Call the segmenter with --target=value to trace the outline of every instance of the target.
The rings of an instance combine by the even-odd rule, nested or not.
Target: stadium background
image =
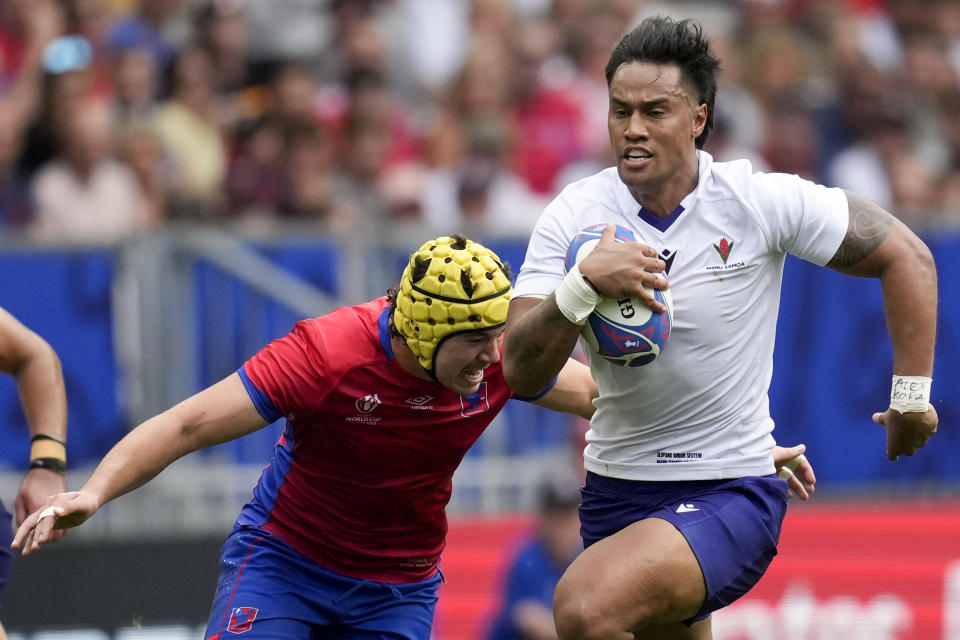
[[[883,457],[883,431],[868,420],[888,399],[891,356],[877,283],[848,278],[789,259],[784,281],[771,404],[780,443],[806,442],[820,482],[813,503],[790,506],[780,556],[754,593],[715,618],[716,640],[872,638],[960,640],[960,465],[957,460],[960,375],[960,208],[955,191],[959,139],[952,102],[960,92],[960,11],[954,2],[930,2],[919,12],[903,1],[648,2],[543,0],[279,0],[242,3],[82,1],[48,3],[65,9],[60,33],[82,34],[92,46],[87,60],[74,41],[61,41],[63,70],[41,65],[29,116],[17,121],[16,102],[30,73],[29,61],[12,67],[9,44],[20,1],[0,0],[0,51],[4,51],[4,129],[22,129],[0,170],[0,304],[46,338],[62,357],[69,401],[69,487],[78,487],[101,456],[134,424],[235,370],[256,348],[287,331],[296,319],[380,295],[395,281],[410,250],[432,235],[465,230],[519,268],[535,213],[559,184],[604,165],[603,106],[597,107],[597,64],[621,30],[650,12],[699,17],[715,37],[727,68],[718,101],[718,129],[710,150],[717,158],[748,156],[759,166],[860,190],[897,213],[929,243],[942,275],[934,395],[942,430],[917,456],[891,464]],[[214,586],[218,548],[269,456],[280,425],[262,431],[179,461],[148,486],[118,500],[55,548],[18,563],[5,597],[4,622],[17,639],[198,638]],[[542,471],[574,461],[584,424],[513,402],[468,455],[456,476],[436,638],[478,639],[497,603],[500,574],[511,550],[530,527],[534,485]],[[205,44],[214,72],[207,76],[223,162],[213,186],[191,185],[189,154],[157,124],[165,107],[197,102],[157,80],[149,105],[128,105],[118,71],[123,53],[150,49],[160,61],[162,48],[121,39],[123,19],[147,16],[147,7],[165,5],[170,64]],[[37,176],[61,157],[75,169],[68,125],[61,142],[40,143],[43,118],[64,116],[41,98],[68,76],[86,78],[81,99],[56,93],[76,113],[101,114],[111,138],[155,140],[160,159],[146,167],[125,145],[101,152],[131,170],[142,210],[124,213],[108,197],[64,222],[53,198],[40,198]],[[11,503],[28,457],[26,429],[11,379],[0,379],[0,497]],[[310,79],[308,125],[276,109],[285,102],[269,79],[291,62]],[[279,155],[262,157],[257,134],[280,122]],[[16,209],[11,175],[24,182],[36,203]],[[321,195],[300,187],[330,183]]]

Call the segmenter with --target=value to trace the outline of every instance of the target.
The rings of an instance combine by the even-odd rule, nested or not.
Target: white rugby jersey
[[[844,191],[815,184],[793,175],[753,173],[749,161],[714,163],[710,155],[699,150],[699,183],[670,216],[661,220],[640,207],[613,167],[569,185],[548,205],[536,224],[515,288],[515,296],[547,296],[562,281],[564,256],[569,243],[579,230],[594,224],[614,222],[632,230],[639,241],[656,249],[667,264],[675,315],[670,340],[654,363],[635,368],[619,366],[585,350],[601,393],[586,438],[585,467],[600,475],[633,480],[688,480],[719,479],[774,473],[772,428],[768,397],[783,267],[787,252],[822,266],[834,256],[848,228],[848,209]]]

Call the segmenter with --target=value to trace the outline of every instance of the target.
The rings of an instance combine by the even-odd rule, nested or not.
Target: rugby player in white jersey
[[[786,253],[855,276],[880,278],[894,355],[892,405],[873,419],[886,428],[886,456],[891,460],[914,453],[937,430],[937,414],[929,403],[934,348],[937,280],[932,256],[922,241],[886,211],[856,194],[815,184],[791,175],[753,173],[748,161],[718,163],[701,150],[712,128],[718,63],[697,23],[652,17],[624,36],[612,52],[606,71],[609,93],[608,127],[617,165],[566,187],[544,212],[534,230],[511,304],[503,352],[505,377],[518,393],[528,395],[547,385],[571,353],[586,318],[602,296],[635,297],[662,312],[644,287],[671,288],[675,314],[670,342],[656,362],[640,368],[622,367],[590,356],[591,372],[601,388],[584,452],[588,476],[582,492],[581,520],[586,550],[569,568],[555,591],[554,617],[560,639],[711,638],[710,614],[746,593],[759,579],[774,556],[787,501],[787,486],[774,472],[768,395],[782,274]],[[581,228],[611,222],[631,229],[638,243],[615,243],[611,223],[595,250],[566,275],[562,267],[568,244]]]

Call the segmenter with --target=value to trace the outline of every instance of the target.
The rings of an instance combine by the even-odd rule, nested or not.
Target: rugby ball
[[[654,361],[665,347],[671,334],[673,311],[672,297],[669,290],[647,289],[655,298],[667,307],[666,313],[653,312],[640,299],[630,297],[617,300],[604,297],[587,319],[581,334],[588,347],[605,359],[621,366],[639,367]],[[606,224],[590,225],[581,231],[571,240],[564,262],[565,271],[584,258],[596,245]],[[615,237],[616,242],[636,242],[636,236],[628,229],[617,225]]]

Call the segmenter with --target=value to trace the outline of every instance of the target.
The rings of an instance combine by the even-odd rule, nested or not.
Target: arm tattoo
[[[530,316],[535,316],[534,327],[540,327],[521,342],[512,344],[516,357],[516,367],[524,377],[535,379],[543,374],[543,370],[546,361],[566,350],[566,354],[562,354],[563,362],[572,350],[579,334],[579,329],[570,337],[571,341],[568,347],[561,339],[560,344],[551,339],[552,336],[560,335],[570,330],[571,325],[558,309],[555,303],[551,304],[545,304],[541,303],[529,311]],[[553,294],[545,300],[555,300]]]
[[[840,268],[855,265],[871,253],[884,241],[891,231],[894,219],[892,215],[877,205],[857,194],[846,191],[849,209],[849,225],[846,235],[837,251],[827,266],[833,268]]]

